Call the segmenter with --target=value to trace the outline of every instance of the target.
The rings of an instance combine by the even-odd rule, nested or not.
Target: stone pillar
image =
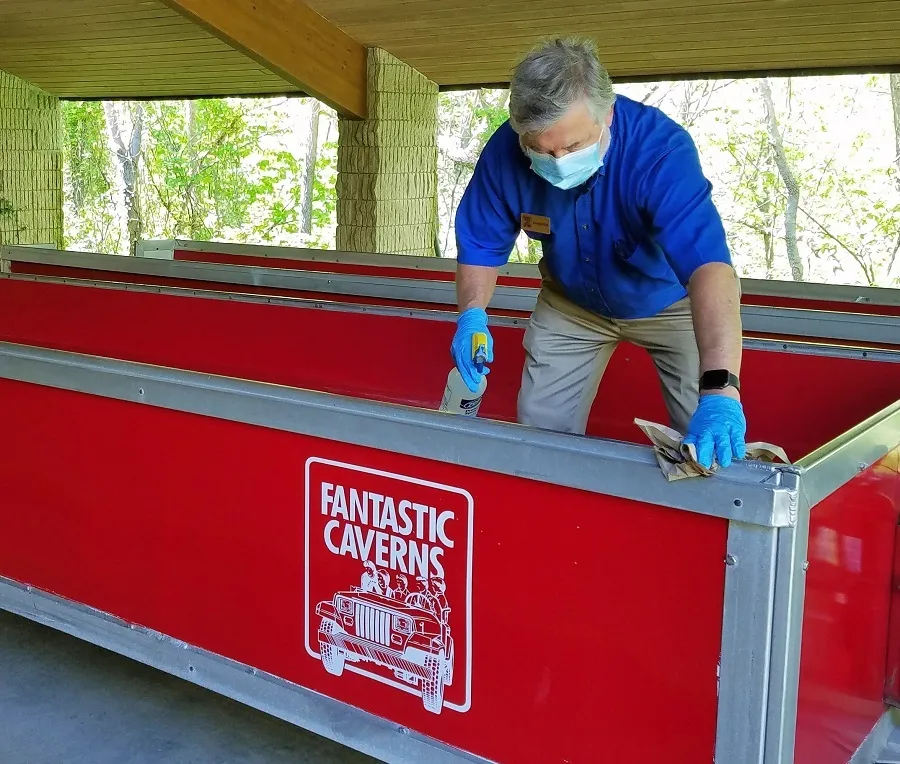
[[[438,87],[413,68],[380,49],[368,49],[368,115],[365,121],[340,119],[339,126],[336,250],[346,251],[437,256],[438,219],[437,214],[437,119]]]
[[[5,72],[0,70],[0,244],[52,244],[63,246],[63,198],[62,145],[63,141],[61,112],[58,99]]]

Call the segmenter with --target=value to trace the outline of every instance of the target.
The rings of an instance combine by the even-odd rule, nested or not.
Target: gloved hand
[[[472,338],[475,333],[482,332],[487,335],[486,360],[489,363],[493,361],[493,339],[488,329],[487,322],[488,318],[486,312],[479,308],[470,308],[462,313],[457,320],[457,329],[451,345],[451,354],[464,381],[472,392],[477,392],[481,375],[476,368],[473,358],[472,347]],[[490,370],[485,366],[482,374],[488,374]]]
[[[690,422],[684,443],[696,446],[698,462],[707,469],[711,468],[714,454],[721,468],[729,467],[733,458],[743,459],[746,454],[745,436],[746,432],[746,422],[742,406],[739,401],[725,395],[715,394],[708,394],[700,397],[699,404]]]

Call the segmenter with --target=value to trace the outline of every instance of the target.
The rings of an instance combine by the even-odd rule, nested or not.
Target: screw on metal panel
[[[804,561],[802,565],[802,569],[803,571],[807,571],[809,567],[809,561],[807,560],[808,561]]]
[[[727,554],[725,560],[726,565],[733,566],[737,565],[737,558],[731,554]]]
[[[859,463],[858,468],[859,472],[863,472],[863,471],[867,470],[869,465],[865,463]]]
[[[409,730],[407,727],[403,726],[399,726],[397,730],[399,734],[404,735],[409,735]]]

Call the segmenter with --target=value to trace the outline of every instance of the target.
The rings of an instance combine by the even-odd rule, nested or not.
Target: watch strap
[[[720,390],[730,386],[740,391],[740,380],[736,375],[725,369],[719,369],[717,370],[710,370],[703,373],[700,379],[700,390]]]

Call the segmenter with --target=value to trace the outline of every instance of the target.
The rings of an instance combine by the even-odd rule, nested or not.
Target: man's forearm
[[[457,302],[461,313],[470,308],[477,308],[486,309],[492,297],[496,284],[499,269],[495,267],[476,266],[459,264],[457,270],[456,282]]]
[[[716,369],[726,369],[739,376],[742,356],[742,326],[740,312],[740,295],[737,276],[731,266],[721,263],[708,263],[697,270],[691,278],[688,289],[690,294],[694,327],[700,358],[700,372]],[[729,394],[736,394],[730,387]]]

